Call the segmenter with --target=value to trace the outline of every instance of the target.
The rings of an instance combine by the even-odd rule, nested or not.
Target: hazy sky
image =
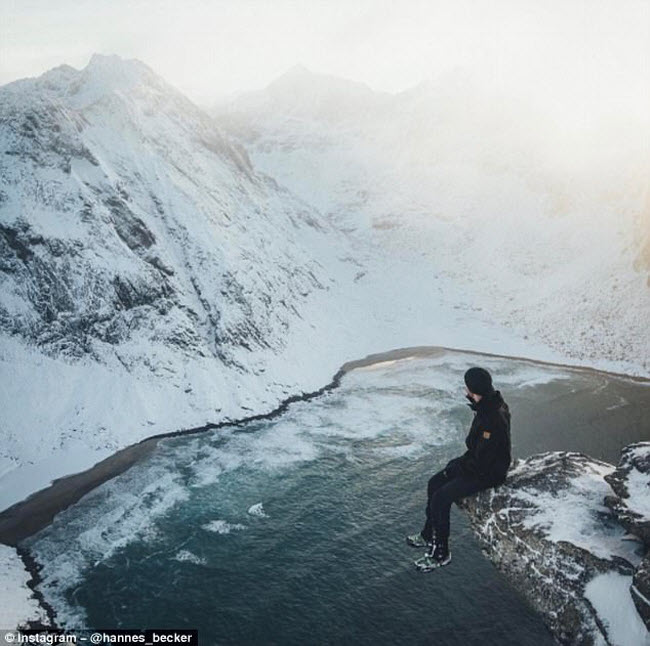
[[[559,108],[568,103],[583,111],[595,107],[606,112],[642,114],[650,108],[650,0],[401,0],[174,0],[0,0],[0,83],[40,73],[61,63],[84,67],[93,52],[139,58],[197,102],[205,104],[224,94],[262,87],[298,62],[315,71],[363,81],[375,89],[398,91],[461,65],[477,71],[489,82],[508,92],[531,94]]]

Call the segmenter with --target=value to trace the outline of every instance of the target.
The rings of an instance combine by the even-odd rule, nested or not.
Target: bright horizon
[[[141,60],[200,105],[209,105],[228,95],[262,88],[298,63],[314,72],[359,81],[378,91],[398,92],[459,68],[472,72],[505,96],[530,98],[551,112],[579,119],[588,114],[646,119],[650,108],[650,0],[577,0],[544,2],[500,0],[491,3],[466,0],[450,3],[410,0],[398,8],[388,0],[314,1],[276,0],[272,5],[258,0],[188,0],[182,4],[164,0],[115,0],[111,3],[94,0],[63,0],[59,2],[4,0],[0,25],[0,84],[42,73],[64,63],[83,69],[94,52]]]

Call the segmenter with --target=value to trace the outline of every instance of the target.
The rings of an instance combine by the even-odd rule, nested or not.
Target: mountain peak
[[[88,80],[95,80],[102,83],[108,89],[126,88],[148,82],[156,78],[155,73],[145,64],[137,59],[125,59],[117,55],[104,55],[95,53],[81,73]]]
[[[278,87],[302,87],[312,85],[318,82],[322,75],[314,72],[310,70],[305,66],[301,64],[296,64],[274,79],[267,87],[266,89]]]
[[[228,114],[251,115],[274,115],[282,119],[288,116],[315,119],[333,123],[340,122],[360,114],[368,114],[384,103],[389,95],[384,92],[376,92],[364,83],[321,72],[314,72],[302,64],[296,64],[274,79],[262,90],[240,94],[233,100],[216,109],[216,113]]]
[[[3,86],[3,90],[15,94],[19,94],[44,91],[51,96],[57,96],[76,108],[82,108],[98,100],[104,96],[117,92],[127,92],[139,87],[148,86],[160,91],[169,91],[170,87],[145,64],[137,59],[125,59],[115,55],[93,54],[85,68],[78,69],[66,64],[59,65],[34,78],[21,79]]]
[[[95,53],[84,68],[78,72],[77,80],[68,87],[67,94],[73,105],[78,108],[90,105],[105,96],[115,93],[128,93],[136,89],[146,86],[163,92],[171,89],[149,66],[137,59],[126,59],[114,54],[106,55]]]
[[[275,94],[284,94],[288,92],[292,95],[306,93],[311,95],[315,93],[319,95],[356,96],[368,97],[377,94],[364,83],[351,80],[330,74],[313,72],[302,64],[296,64],[268,85],[266,91]]]
[[[151,68],[137,58],[130,59],[124,58],[116,54],[107,54],[93,53],[85,69],[98,70],[102,69],[123,70],[130,70],[151,73]]]

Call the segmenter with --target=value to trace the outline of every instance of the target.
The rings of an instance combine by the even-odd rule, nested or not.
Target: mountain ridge
[[[290,351],[290,333],[305,334],[305,309],[352,273],[343,260],[345,239],[310,206],[252,166],[245,149],[222,132],[211,118],[142,64],[113,57],[95,57],[83,70],[65,67],[0,88],[0,361],[14,376],[16,389],[24,380],[31,412],[18,405],[13,387],[2,394],[7,423],[1,430],[0,472],[58,453],[74,455],[73,444],[93,456],[170,426],[200,423],[235,412],[260,388],[252,385],[263,369],[269,369],[267,400],[283,398],[291,365],[268,368]],[[118,414],[119,400],[131,402]],[[28,377],[42,371],[43,380]]]

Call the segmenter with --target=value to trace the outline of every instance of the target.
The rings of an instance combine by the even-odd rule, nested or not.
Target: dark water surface
[[[438,357],[385,363],[348,372],[339,388],[317,399],[292,405],[283,417],[251,423],[243,429],[224,428],[198,436],[163,440],[151,457],[96,489],[56,517],[53,524],[24,542],[43,565],[43,592],[69,626],[198,628],[201,644],[552,644],[552,637],[536,614],[482,554],[462,512],[452,508],[451,564],[437,572],[419,573],[411,564],[422,552],[408,547],[403,538],[422,527],[427,478],[465,448],[463,443],[472,415],[464,400],[463,372],[476,362],[476,356],[450,352]],[[624,444],[649,438],[650,386],[596,373],[570,371],[511,360],[485,358],[479,363],[489,369],[512,411],[513,452],[516,458],[546,450],[578,450],[615,463]]]

